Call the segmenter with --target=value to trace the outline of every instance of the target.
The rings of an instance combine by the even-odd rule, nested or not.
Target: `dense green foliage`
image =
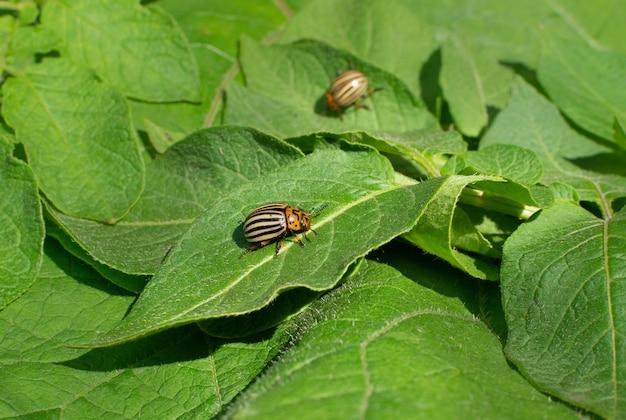
[[[423,0],[156,0],[0,0],[0,418],[208,418],[212,417],[311,418],[626,418],[626,25],[626,7],[617,0],[578,1]],[[272,245],[246,254],[242,222],[254,207],[276,200],[309,210],[323,206],[301,248],[289,238],[277,256]],[[348,108],[341,116],[328,109],[324,95],[337,75],[350,68],[363,72],[376,92],[365,99],[366,109]]]

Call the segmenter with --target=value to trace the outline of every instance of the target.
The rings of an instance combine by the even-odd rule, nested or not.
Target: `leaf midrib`
[[[608,226],[610,219],[608,220],[603,220],[603,264],[605,272],[606,281],[607,297],[608,312],[611,335],[611,350],[612,354],[611,373],[611,380],[613,387],[613,392],[614,396],[613,401],[613,411],[614,415],[617,414],[618,391],[617,378],[617,354],[616,331],[615,316],[612,301],[612,291],[611,287],[612,283],[612,279],[609,266],[608,241],[609,237]]]

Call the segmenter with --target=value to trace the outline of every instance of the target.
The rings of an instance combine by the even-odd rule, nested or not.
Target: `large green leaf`
[[[284,22],[285,18],[273,0],[260,0],[253,2],[246,0],[233,0],[226,2],[219,0],[188,0],[183,2],[176,0],[161,0],[157,4],[174,16],[192,42],[204,43],[219,54],[230,56],[234,61],[237,51],[237,41],[240,36],[244,35],[255,38],[260,38],[274,31]]]
[[[501,107],[506,101],[513,73],[501,65],[499,61],[535,64],[539,51],[535,25],[550,11],[540,0],[521,4],[504,3],[497,0],[457,0],[441,1],[407,0],[392,2],[383,0],[351,1],[321,0],[308,3],[287,25],[283,39],[291,41],[301,38],[314,38],[350,52],[361,58],[397,75],[416,93],[420,92],[425,97],[442,94],[435,88],[442,63],[441,58],[435,50],[450,37],[464,41],[461,52],[466,59],[462,61],[448,61],[447,66],[450,72],[458,71],[458,75],[475,77],[475,84],[481,84],[485,103],[491,106]],[[446,98],[452,97],[458,115],[465,120],[468,116],[464,111],[474,114],[484,114],[486,109],[469,109],[459,100],[465,94],[454,87],[444,92]]]
[[[369,261],[364,263],[357,274],[294,320],[290,327],[300,338],[261,378],[242,393],[226,413],[226,418],[300,418],[304,419],[381,418],[535,418],[574,418],[573,412],[538,392],[507,364],[497,337],[467,309],[469,288],[463,285],[464,279],[456,272],[446,271],[434,273],[415,263],[404,263],[398,270],[382,264]]]
[[[85,354],[84,350],[71,349],[66,346],[67,342],[92,337],[99,331],[106,331],[122,318],[129,305],[133,302],[134,296],[99,278],[98,274],[81,262],[70,256],[54,241],[46,241],[42,266],[36,281],[29,290],[0,313],[0,330],[12,332],[4,335],[0,343],[0,364],[7,364],[21,361],[38,362],[51,362],[69,359]]]
[[[291,19],[281,37],[281,41],[287,42],[305,38],[316,39],[338,48],[348,51],[360,58],[396,75],[418,95],[420,91],[419,70],[435,48],[434,35],[429,25],[401,3],[376,0],[319,0],[311,2]],[[393,30],[400,27],[403,30]]]
[[[266,47],[244,37],[241,49],[241,60],[248,90],[234,85],[228,89],[227,104],[223,122],[230,124],[250,125],[282,137],[293,137],[318,131],[344,132],[351,130],[381,130],[398,132],[428,127],[436,124],[433,118],[413,96],[407,87],[397,78],[346,53],[314,41],[300,41],[292,44]],[[341,118],[326,107],[324,96],[335,77],[349,68],[355,68],[363,72],[368,78],[371,87],[382,89],[365,101],[371,110],[349,108]]]
[[[548,92],[553,101],[573,120],[582,127],[608,140],[613,140],[613,125],[616,118],[626,118],[626,55],[604,50],[598,50],[580,42],[566,41],[559,38],[546,36],[538,72],[539,79]],[[626,141],[619,146],[626,149]]]
[[[544,211],[533,221],[519,228],[505,243],[502,270],[502,284],[503,302],[509,333],[505,353],[539,389],[607,418],[620,418],[626,411],[625,387],[626,379],[626,292],[626,210],[622,210],[611,219],[601,220],[585,210],[571,204],[563,204]]]
[[[551,12],[544,0],[530,0],[524,3],[504,2],[497,0],[401,0],[412,12],[426,20],[434,29],[438,39],[445,39],[445,35],[453,34],[466,42],[478,54],[485,58],[491,58],[491,62],[482,60],[486,66],[482,70],[483,76],[489,73],[491,69],[498,65],[497,61],[518,62],[533,66],[538,58],[539,48],[539,40],[536,32],[538,24]]]
[[[479,176],[453,176],[445,178],[441,187],[414,228],[403,236],[407,240],[425,250],[447,261],[454,266],[468,273],[476,278],[494,280],[498,279],[498,268],[491,262],[473,255],[466,254],[454,248],[453,223],[456,205],[463,190],[467,185],[480,181],[494,179],[493,177]]]
[[[302,286],[314,290],[327,290],[335,285],[353,261],[411,228],[441,185],[440,179],[417,184],[397,185],[391,165],[375,151],[346,152],[342,150],[324,150],[312,154],[248,184],[211,206],[189,229],[171,251],[164,264],[147,286],[125,320],[114,329],[93,342],[82,342],[94,346],[107,346],[137,338],[167,328],[200,320],[247,313],[264,307],[283,291]],[[303,249],[289,242],[276,257],[271,246],[241,257],[245,243],[242,232],[242,222],[248,213],[261,204],[275,201],[284,202],[307,209],[328,203],[327,209],[312,221],[317,234]]]
[[[276,29],[285,19],[271,0],[254,1],[242,0],[233,1],[207,0],[180,1],[176,0],[161,0],[158,5],[174,16],[189,39],[200,70],[200,103],[196,104],[186,102],[159,104],[131,101],[131,105],[137,126],[143,128],[149,124],[145,120],[150,121],[167,130],[187,135],[205,126],[210,126],[219,115],[218,111],[222,100],[223,88],[238,74],[236,61],[238,41],[241,33],[259,40]]]
[[[89,351],[65,347],[67,342],[84,339],[106,330],[125,314],[134,297],[97,278],[96,274],[52,244],[48,244],[41,275],[31,289],[0,314],[0,329],[11,332],[0,341],[0,417],[25,416],[41,417],[46,415],[56,418],[134,418],[138,417],[171,418],[182,416],[209,418],[214,415],[254,378],[288,338],[281,330],[255,337],[247,342],[229,342],[206,337],[194,326],[171,331],[131,344],[110,349]]]
[[[87,2],[79,0],[52,0],[46,2],[42,15],[42,20],[45,27],[58,35],[62,42],[62,52],[77,63],[91,68],[102,78],[120,90],[124,95],[139,99],[153,101],[199,100],[198,66],[185,36],[172,17],[156,6],[144,7],[136,0],[120,0],[112,2],[104,0],[94,0]]]
[[[597,0],[593,2],[583,2],[576,0],[552,0],[543,2],[549,7],[551,13],[560,17],[560,22],[555,22],[555,18],[545,22],[544,30],[548,30],[552,34],[559,34],[577,38],[596,48],[601,49],[609,48],[626,54],[626,45],[623,41],[626,37],[626,30],[622,22],[626,21],[626,10],[620,0]],[[566,29],[564,33],[559,31],[561,25]]]
[[[500,257],[497,251],[485,236],[477,229],[472,220],[464,209],[457,205],[455,209],[450,227],[450,242],[452,249],[460,249],[482,255],[494,257]]]
[[[8,46],[7,58],[7,62],[13,70],[25,68],[34,64],[40,60],[39,54],[43,54],[48,53],[60,46],[60,40],[55,33],[48,30],[39,25],[17,25],[9,38],[6,38]]]
[[[17,140],[23,144],[30,164],[45,195],[60,211],[72,216],[108,222],[112,222],[122,217],[137,200],[144,187],[144,166],[130,119],[128,108],[124,98],[109,86],[101,82],[92,74],[64,60],[50,59],[31,67],[16,77],[8,80],[3,87],[3,115],[15,131]]]
[[[27,290],[35,280],[40,268],[44,235],[44,229],[41,204],[39,199],[37,186],[31,169],[23,162],[10,156],[10,148],[7,144],[5,153],[0,153],[0,189],[2,196],[0,200],[0,310]],[[0,145],[4,146],[3,140],[0,138]]]
[[[207,116],[215,99],[224,93],[219,89],[223,78],[227,78],[227,72],[233,65],[234,61],[217,54],[202,43],[192,43],[191,47],[199,66],[200,88],[200,97],[198,102],[189,102],[185,101],[175,102],[148,102],[130,99],[129,103],[131,108],[134,123],[138,129],[151,133],[149,129],[151,125],[158,125],[170,135],[179,134],[177,140],[181,139],[180,133],[183,137],[206,126],[210,126]]]
[[[484,174],[500,176],[525,185],[533,185],[540,181],[543,174],[543,166],[537,155],[531,150],[513,145],[507,144],[494,144],[482,148],[477,151],[469,151],[465,157],[466,164],[474,170]]]
[[[234,127],[222,127],[198,131],[172,147],[147,165],[146,188],[140,199],[127,216],[114,225],[109,225],[64,215],[50,208],[50,212],[56,222],[82,247],[95,259],[120,271],[131,274],[152,274],[157,270],[168,252],[180,236],[203,210],[218,201],[229,191],[265,173],[273,171],[303,155],[296,148],[274,138],[251,129]]]
[[[317,141],[344,141],[372,146],[382,153],[399,156],[410,160],[420,166],[426,174],[432,177],[439,175],[439,169],[433,161],[438,155],[462,153],[466,151],[467,145],[457,131],[443,131],[439,129],[425,129],[423,130],[415,130],[399,133],[375,132],[348,132],[339,134],[325,133],[316,133],[311,135],[287,139],[289,143],[296,145],[306,152],[309,147]]]
[[[138,294],[143,288],[149,279],[149,276],[140,276],[128,274],[116,270],[96,260],[92,257],[77,243],[57,225],[53,223],[46,223],[46,234],[59,242],[66,251],[88,264],[103,277],[119,287]]]
[[[477,58],[462,40],[452,35],[442,46],[442,68],[440,78],[442,88],[449,105],[454,120],[460,131],[469,136],[478,136],[488,120],[487,109],[487,101],[482,79],[482,75],[475,61]]]
[[[544,168],[542,180],[546,185],[555,182],[568,183],[575,187],[582,200],[594,201],[600,204],[606,211],[610,211],[610,201],[618,197],[626,196],[626,178],[617,175],[597,173],[581,169],[569,161],[606,152],[609,150],[580,135],[569,127],[556,108],[526,83],[519,79],[514,86],[511,101],[505,110],[499,114],[494,123],[486,133],[480,144],[481,149],[489,145],[499,143],[516,145],[530,149],[535,152],[542,162]]]

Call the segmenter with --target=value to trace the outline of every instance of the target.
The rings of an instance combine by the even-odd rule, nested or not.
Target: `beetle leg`
[[[310,217],[314,217],[319,214],[327,207],[328,207],[328,203],[322,203],[322,204],[312,209],[309,213]]]
[[[358,99],[354,104],[354,105],[356,109],[360,109],[362,108],[368,110],[370,110],[369,106],[365,105],[361,99]]]
[[[304,247],[305,245],[303,241],[302,240],[301,235],[299,235],[294,238],[295,242],[299,244],[301,246],[299,247]]]
[[[280,238],[276,243],[275,254],[275,256],[278,256],[280,250],[283,244],[284,239]]]

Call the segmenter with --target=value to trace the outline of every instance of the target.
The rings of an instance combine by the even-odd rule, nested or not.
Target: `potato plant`
[[[477,0],[395,0],[157,0],[4,0],[0,8],[0,417],[36,418],[440,418],[626,418],[626,19],[626,7],[618,1],[572,2]],[[273,243],[248,253],[242,222],[253,209],[275,201],[307,210],[324,207],[311,219],[314,231],[288,236],[277,256]],[[368,95],[329,107],[328,94],[335,78],[351,69],[367,78]]]

